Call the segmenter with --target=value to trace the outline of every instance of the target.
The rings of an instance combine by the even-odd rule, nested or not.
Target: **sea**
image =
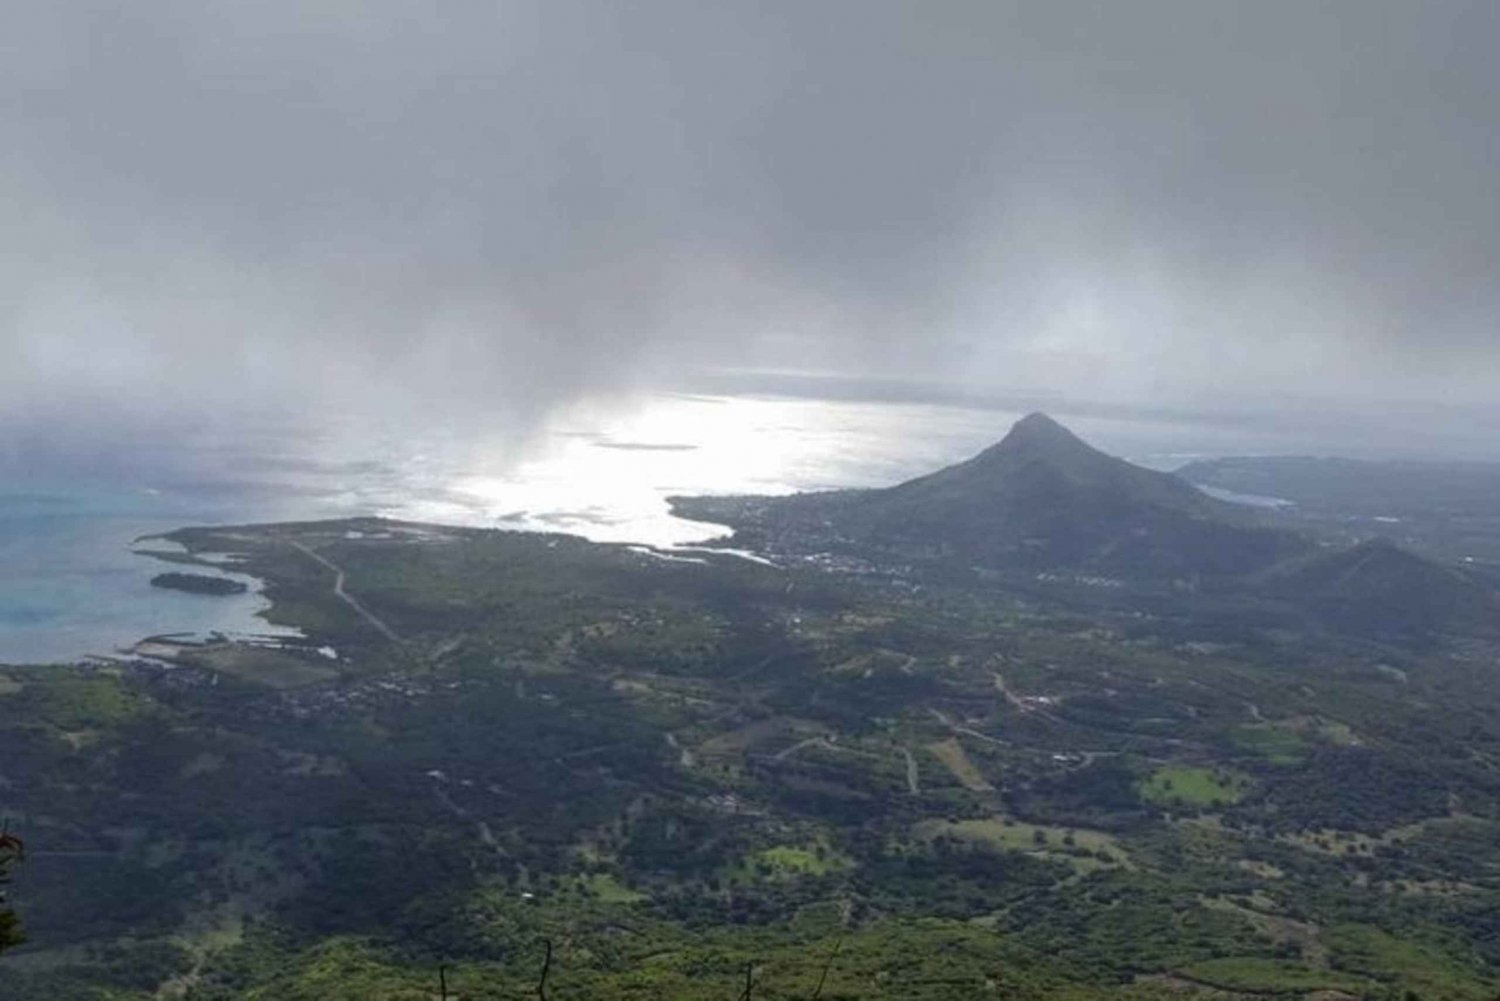
[[[151,577],[171,567],[151,554],[172,546],[152,537],[179,527],[370,515],[459,525],[573,533],[599,541],[669,548],[713,539],[723,528],[672,518],[665,498],[678,493],[771,493],[890,484],[966,457],[1001,438],[1022,409],[991,404],[818,398],[802,394],[664,392],[562,410],[524,432],[410,417],[378,424],[365,418],[320,419],[315,427],[271,420],[212,426],[169,438],[113,439],[106,457],[73,462],[38,459],[35,451],[0,456],[0,664],[49,664],[118,654],[143,638],[163,634],[261,636],[281,634],[261,616],[269,605],[255,580],[242,596],[202,596],[152,587]],[[1102,449],[1168,470],[1202,455],[1302,452],[1296,429],[1152,414],[1054,411],[1054,415]]]

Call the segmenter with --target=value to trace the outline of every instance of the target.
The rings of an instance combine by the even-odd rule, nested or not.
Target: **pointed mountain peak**
[[[1039,431],[1066,431],[1067,429],[1057,421],[1044,412],[1037,411],[1024,416],[1013,425],[1011,433],[1033,433]]]
[[[1097,454],[1095,450],[1063,425],[1044,413],[1037,412],[1028,415],[1015,423],[1007,435],[989,451],[1002,454],[1027,453],[1035,455],[1062,456],[1072,454]]]
[[[1071,431],[1045,413],[1034,412],[1017,421],[1002,442],[1035,442],[1039,443],[1052,442],[1082,442]]]

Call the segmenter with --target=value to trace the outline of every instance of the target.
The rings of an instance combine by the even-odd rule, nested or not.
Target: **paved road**
[[[402,639],[388,625],[376,616],[345,590],[346,574],[344,570],[310,548],[299,542],[292,540],[291,545],[326,568],[335,573],[336,577],[333,586],[333,593],[373,627],[393,643],[400,644]]]

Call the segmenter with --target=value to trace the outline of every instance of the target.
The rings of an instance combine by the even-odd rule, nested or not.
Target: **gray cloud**
[[[529,419],[577,396],[624,389],[680,366],[741,366],[909,376],[1130,401],[1208,401],[1269,395],[1489,398],[1500,386],[1495,324],[1500,295],[1500,201],[1494,193],[1497,77],[1488,47],[1500,33],[1500,8],[1486,2],[1379,0],[1336,2],[892,2],[885,0],[606,3],[545,0],[267,4],[243,0],[39,3],[0,1],[0,103],[1,411],[95,408],[170,414],[200,406],[386,408]]]

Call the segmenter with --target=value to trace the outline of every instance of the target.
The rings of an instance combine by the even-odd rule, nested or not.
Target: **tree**
[[[4,890],[0,890],[0,953],[25,941],[25,937],[20,925],[19,919],[14,910],[5,904]],[[0,886],[8,883],[13,865],[24,857],[24,845],[22,841],[7,831],[0,829]]]

